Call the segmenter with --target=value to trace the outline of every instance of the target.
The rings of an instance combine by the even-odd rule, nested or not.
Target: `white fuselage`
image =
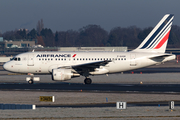
[[[26,52],[28,53],[23,53],[16,56],[15,55],[16,60],[12,60],[6,63],[5,63],[3,67],[7,70],[12,72],[25,73],[39,73],[37,74],[44,73],[51,73],[53,68],[68,67],[99,61],[110,60],[112,61],[110,62],[104,66],[100,66],[100,68],[95,68],[98,70],[90,73],[93,74],[102,74],[120,72],[132,70],[141,68],[164,62],[175,59],[175,55],[169,54],[159,53],[161,54],[155,53],[148,53],[128,52]],[[148,59],[155,56],[159,56],[160,55],[170,55],[162,60],[156,60]],[[99,72],[98,69],[102,69]]]

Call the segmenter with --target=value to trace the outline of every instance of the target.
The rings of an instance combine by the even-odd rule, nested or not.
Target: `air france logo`
[[[71,57],[71,55],[72,54],[37,54],[36,58],[37,57],[57,57],[55,58],[60,57]],[[75,53],[72,57],[75,57],[76,55]]]
[[[77,55],[75,54],[71,57],[75,57]]]

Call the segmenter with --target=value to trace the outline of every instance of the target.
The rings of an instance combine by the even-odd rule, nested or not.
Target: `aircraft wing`
[[[104,61],[100,61],[88,63],[82,64],[71,66],[73,69],[80,73],[83,72],[88,71],[89,72],[94,71],[95,68],[99,68],[100,66],[104,66],[110,62],[113,62],[110,60],[106,60]]]

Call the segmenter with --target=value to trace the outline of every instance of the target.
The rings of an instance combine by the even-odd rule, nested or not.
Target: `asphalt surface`
[[[61,83],[63,84],[57,83],[53,83],[49,84],[45,83],[31,84],[24,84],[16,83],[12,84],[8,83],[8,84],[1,83],[0,86],[0,90],[39,90],[60,91],[68,91],[72,92],[74,91],[99,92],[158,92],[165,92],[163,93],[170,92],[180,92],[180,84],[93,84],[89,85],[74,83]]]
[[[149,73],[147,74],[154,73],[180,73],[180,67],[174,67],[168,68],[170,67],[165,67],[163,68],[143,68],[135,70],[124,72],[125,73],[133,73],[131,72],[137,73],[141,73],[139,72],[145,73]]]

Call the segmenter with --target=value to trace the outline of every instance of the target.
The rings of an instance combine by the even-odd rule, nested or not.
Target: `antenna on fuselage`
[[[34,49],[31,51],[34,52],[36,50]]]

